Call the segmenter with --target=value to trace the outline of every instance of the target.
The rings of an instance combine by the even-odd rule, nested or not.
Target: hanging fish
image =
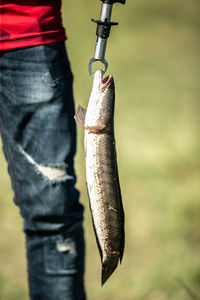
[[[111,75],[103,79],[103,71],[100,70],[95,72],[92,90],[87,109],[86,110],[79,106],[75,115],[76,122],[84,128],[85,132],[86,173],[86,180],[94,229],[102,263],[102,285],[106,282],[118,265],[122,260],[124,248],[124,213],[121,196],[118,173],[114,133],[114,114],[115,92],[114,81]]]

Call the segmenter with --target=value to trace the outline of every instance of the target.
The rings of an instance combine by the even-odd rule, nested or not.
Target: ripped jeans
[[[30,300],[85,300],[83,276],[84,272],[84,240],[82,223],[83,219],[83,208],[79,201],[79,193],[75,187],[76,180],[73,163],[76,147],[76,131],[74,119],[74,107],[72,87],[73,78],[63,42],[0,52],[0,127],[3,144],[3,148],[8,164],[8,169],[11,179],[14,192],[14,202],[19,206],[24,222],[24,229],[26,240]]]

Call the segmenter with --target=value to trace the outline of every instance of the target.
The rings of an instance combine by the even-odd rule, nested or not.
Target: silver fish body
[[[79,106],[78,110],[75,116],[76,122],[84,126],[85,132],[86,171],[86,180],[94,229],[102,263],[102,285],[109,278],[118,265],[119,260],[122,260],[124,248],[124,213],[121,196],[118,173],[114,133],[114,105],[115,97],[114,82],[112,76],[103,79],[102,71],[96,71],[94,78],[93,87],[88,106],[87,111],[85,111]]]

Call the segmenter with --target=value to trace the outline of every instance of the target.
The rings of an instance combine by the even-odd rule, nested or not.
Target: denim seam
[[[4,145],[6,149],[7,157],[8,155],[8,160],[10,164],[11,171],[13,176],[14,188],[15,194],[16,204],[19,204],[19,200],[17,187],[17,183],[15,171],[13,160],[12,161],[10,150],[6,136],[3,131],[3,129],[1,125],[0,126],[0,130],[3,142],[4,142]]]

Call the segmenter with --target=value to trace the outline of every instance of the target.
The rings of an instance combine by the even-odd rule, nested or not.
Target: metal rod
[[[108,39],[110,33],[110,29],[112,25],[116,25],[119,23],[114,22],[110,22],[112,12],[113,4],[119,2],[117,3],[125,4],[126,0],[101,0],[102,2],[100,16],[100,20],[95,20],[93,19],[91,20],[97,23],[97,31],[96,33],[97,37],[95,46],[95,50],[94,57],[89,61],[88,66],[90,75],[93,76],[94,74],[92,71],[92,63],[96,61],[100,61],[104,64],[104,68],[103,72],[105,73],[107,69],[108,65],[107,61],[105,59],[105,55],[107,43],[107,37]]]

